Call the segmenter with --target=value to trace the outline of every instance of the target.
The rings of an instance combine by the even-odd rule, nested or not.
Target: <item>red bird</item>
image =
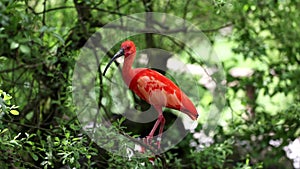
[[[124,55],[125,57],[123,66],[122,71],[122,76],[125,83],[129,88],[131,90],[142,99],[149,103],[156,109],[158,113],[158,117],[156,122],[154,126],[149,134],[146,138],[148,144],[150,144],[152,138],[159,125],[160,125],[157,145],[160,149],[160,142],[165,122],[165,119],[162,112],[162,108],[166,107],[181,111],[189,116],[192,120],[196,120],[198,116],[197,110],[194,105],[188,97],[173,82],[163,75],[153,70],[146,68],[137,68],[133,69],[132,67],[136,54],[136,48],[133,42],[128,40],[121,44],[121,48],[114,56],[110,61],[104,71],[103,76],[113,61],[120,57]]]

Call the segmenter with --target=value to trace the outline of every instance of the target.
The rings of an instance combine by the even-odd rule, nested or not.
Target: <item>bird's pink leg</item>
[[[158,106],[155,106],[155,108],[158,112],[158,117],[156,122],[154,126],[151,131],[147,137],[147,143],[150,144],[151,144],[151,141],[155,132],[159,125],[160,125],[159,133],[158,137],[158,141],[157,144],[159,149],[160,147],[161,138],[165,122],[165,119],[162,113],[162,107]]]
[[[162,135],[165,123],[165,119],[162,114],[161,124],[160,125],[159,134],[157,140],[157,146],[159,150],[160,148],[160,144],[162,139]]]
[[[147,137],[148,143],[151,142],[151,138],[152,139],[155,132],[160,123],[161,123],[162,119],[164,119],[163,115],[161,113],[158,117],[158,118],[154,126],[151,131]]]

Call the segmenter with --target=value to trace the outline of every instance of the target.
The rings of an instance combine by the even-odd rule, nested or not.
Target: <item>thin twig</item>
[[[44,64],[44,62],[40,62],[42,63],[38,63],[30,65],[21,64],[21,65],[8,69],[2,70],[0,70],[0,73],[7,73],[18,70],[18,69],[25,68],[25,69],[34,68],[36,67]]]
[[[102,28],[114,28],[119,29],[123,31],[128,31],[142,33],[147,33],[152,32],[150,33],[167,34],[174,34],[183,32],[190,33],[203,33],[214,32],[218,31],[223,28],[228,27],[232,25],[232,23],[227,23],[229,24],[223,25],[221,26],[216,28],[203,30],[194,30],[196,29],[189,30],[189,28],[187,27],[182,27],[175,29],[167,30],[165,29],[163,30],[151,28],[138,29],[135,27],[123,27],[125,26],[111,24],[107,25],[104,27]],[[156,23],[159,26],[156,22],[152,22],[152,23]]]

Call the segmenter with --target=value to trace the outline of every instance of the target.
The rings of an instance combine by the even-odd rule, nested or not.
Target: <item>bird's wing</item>
[[[150,69],[143,69],[137,73],[130,83],[129,88],[135,92],[138,96],[152,105],[155,105],[159,107],[166,107],[178,110],[183,112],[190,116],[193,120],[197,120],[198,115],[197,111],[194,105],[184,92],[181,91],[179,87],[175,85],[172,81],[158,72]]]
[[[133,80],[135,84],[132,86],[135,86],[132,90],[140,97],[149,103],[153,105],[158,105],[178,109],[178,110],[183,106],[181,100],[182,93],[180,89],[170,80],[161,74],[155,71],[150,69],[146,69],[137,74],[135,78]]]

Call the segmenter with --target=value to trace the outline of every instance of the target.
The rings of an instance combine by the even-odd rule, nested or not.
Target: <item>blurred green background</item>
[[[300,40],[300,21],[300,0],[271,0],[259,1],[247,0],[238,2],[231,0],[205,0],[201,1],[191,0],[184,1],[132,0],[117,1],[99,0],[64,0],[60,1],[50,0],[1,0],[0,5],[0,135],[0,168],[211,168],[234,168],[238,169],[259,168],[300,168],[300,103]],[[208,37],[224,69],[226,82],[224,82],[226,104],[223,110],[219,112],[220,120],[212,135],[203,132],[205,122],[199,118],[199,124],[193,133],[188,134],[176,147],[158,156],[152,164],[148,159],[123,158],[106,151],[93,142],[83,131],[76,114],[76,109],[72,101],[72,77],[75,64],[81,49],[90,36],[106,24],[127,15],[142,12],[161,12],[180,17],[192,23]],[[143,34],[136,37],[139,48],[161,48],[172,52],[183,53],[181,58],[187,65],[196,67],[203,66],[191,56],[184,53],[184,48],[179,44],[152,34]],[[110,112],[113,125],[124,135],[141,136],[150,131],[152,124],[145,126],[131,123],[117,115],[124,112]],[[103,78],[108,83],[112,76],[102,77],[101,73],[105,64],[119,46],[107,53],[107,59],[99,69],[98,87],[109,104],[105,105],[98,100],[100,108],[109,108],[112,103],[107,83],[100,83]],[[205,83],[199,82],[201,101],[195,104],[204,116],[213,102]],[[130,101],[142,108],[149,106],[131,95]],[[174,115],[166,110],[165,115],[168,122],[175,119]],[[200,80],[202,76],[192,71],[192,78]],[[166,64],[167,57],[159,61]],[[149,58],[150,63],[156,61]]]

